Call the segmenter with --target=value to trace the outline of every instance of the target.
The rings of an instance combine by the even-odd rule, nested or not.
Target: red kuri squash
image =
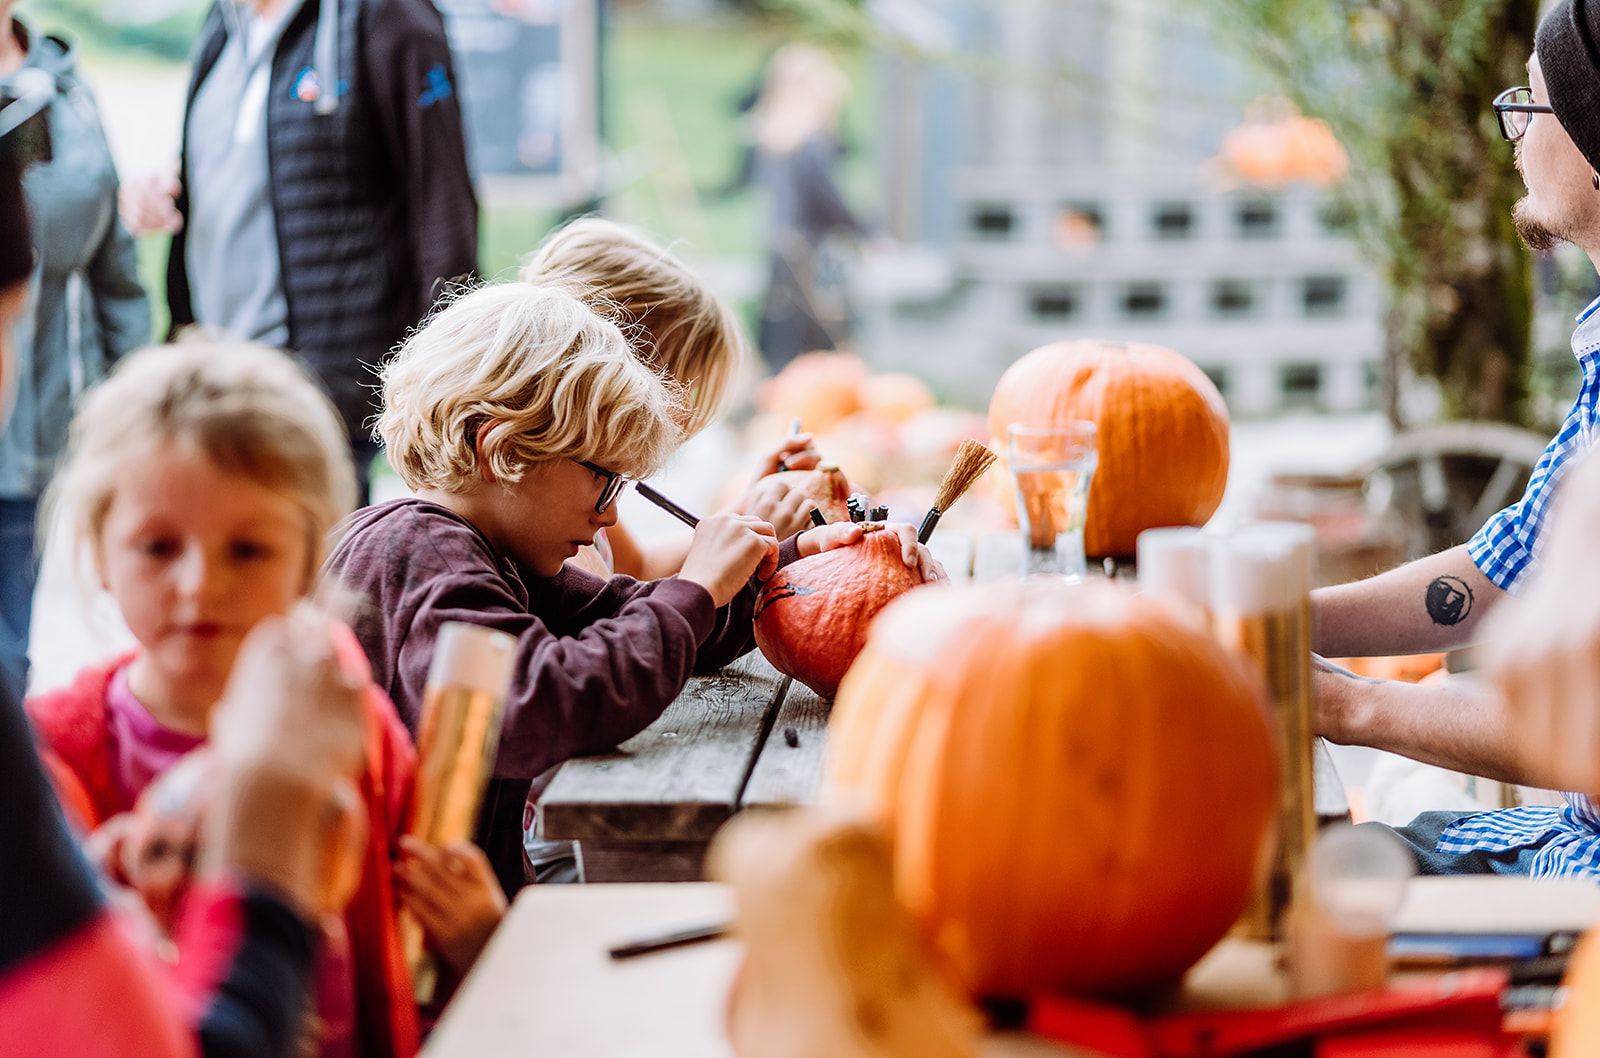
[[[843,676],[865,644],[868,624],[888,603],[921,583],[920,575],[902,561],[899,536],[868,522],[866,536],[857,544],[801,559],[780,570],[760,593],[755,612],[756,643],[775,668],[801,682],[822,697],[832,699]]]

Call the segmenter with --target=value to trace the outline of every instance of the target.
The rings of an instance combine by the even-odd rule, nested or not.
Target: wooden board
[[[741,801],[742,807],[781,807],[813,803],[818,793],[824,764],[827,723],[832,704],[822,701],[812,690],[795,682],[787,694],[752,772]]]
[[[715,676],[697,677],[655,723],[611,754],[571,760],[562,767],[538,801],[537,825],[543,838],[594,841],[704,842],[735,810],[778,699],[782,678],[759,653],[753,652]]]
[[[423,1052],[425,1058],[525,1058],[529,1056],[579,1056],[589,1058],[734,1058],[722,1032],[726,997],[739,954],[737,941],[723,940],[616,962],[605,954],[610,945],[674,928],[726,920],[733,910],[729,892],[717,884],[528,887],[521,892],[500,929],[446,1011]],[[1072,1058],[1074,1051],[1010,1034],[994,1035],[984,1047],[983,1058]]]

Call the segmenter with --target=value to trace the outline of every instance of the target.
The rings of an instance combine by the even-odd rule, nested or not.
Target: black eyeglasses
[[[1515,143],[1525,135],[1533,114],[1554,114],[1551,106],[1532,103],[1532,90],[1524,85],[1507,89],[1493,99],[1492,106],[1497,116],[1502,134],[1507,141]]]
[[[631,480],[618,473],[584,460],[573,460],[580,465],[604,479],[605,483],[595,505],[594,512],[603,514],[607,511]]]

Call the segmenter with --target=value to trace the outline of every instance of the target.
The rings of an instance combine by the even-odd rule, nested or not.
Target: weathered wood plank
[[[756,753],[782,678],[758,652],[751,653],[717,675],[696,678],[654,724],[621,746],[616,753],[573,760],[564,764],[540,799],[537,810],[538,831],[546,838],[588,841],[705,841],[734,812]]]
[[[622,842],[582,841],[577,845],[582,881],[588,883],[696,882],[703,879],[703,865],[708,844],[704,842],[662,842],[640,841]]]
[[[831,706],[808,688],[797,682],[792,684],[758,757],[741,801],[741,807],[783,807],[814,803],[820,789],[826,745],[826,729]]]

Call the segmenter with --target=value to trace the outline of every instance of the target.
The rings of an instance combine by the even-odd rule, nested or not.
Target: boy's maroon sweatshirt
[[[361,609],[351,624],[372,665],[374,682],[388,693],[413,736],[418,730],[426,681],[440,627],[450,620],[497,628],[518,638],[518,652],[480,838],[506,882],[513,848],[520,861],[523,804],[531,780],[571,757],[607,752],[651,724],[681,692],[691,675],[716,671],[753,647],[752,616],[756,593],[748,588],[719,611],[703,586],[676,578],[644,583],[622,575],[603,580],[569,565],[555,578],[536,577],[499,552],[470,521],[439,505],[416,499],[404,499],[359,510],[335,530],[336,544],[323,570],[361,598]],[[798,546],[793,538],[780,547],[780,566],[796,559]]]

